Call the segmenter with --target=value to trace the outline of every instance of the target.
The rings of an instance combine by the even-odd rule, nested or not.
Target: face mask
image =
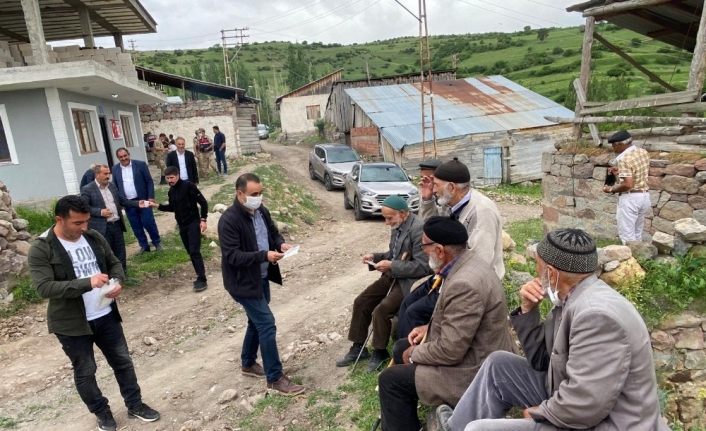
[[[552,289],[551,282],[548,269],[545,269],[544,273],[542,277],[542,286],[547,290],[547,294],[550,300],[554,306],[563,306],[563,301],[559,298],[558,294],[558,290]]]
[[[437,204],[441,206],[445,206],[448,204],[452,197],[452,193],[448,189],[448,185],[449,187],[450,183],[447,183],[441,191],[442,192],[437,194]]]
[[[434,272],[438,272],[441,268],[443,264],[443,262],[434,255],[433,254],[429,256],[429,266]]]
[[[247,208],[252,210],[256,210],[257,209],[261,206],[262,200],[262,196],[246,196],[246,201],[243,205]]]

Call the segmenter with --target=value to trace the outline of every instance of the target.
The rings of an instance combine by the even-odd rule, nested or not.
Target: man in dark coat
[[[189,181],[195,184],[199,183],[198,171],[194,154],[185,148],[185,139],[180,136],[175,139],[176,151],[169,152],[166,159],[166,166],[174,166],[179,169],[180,180]]]

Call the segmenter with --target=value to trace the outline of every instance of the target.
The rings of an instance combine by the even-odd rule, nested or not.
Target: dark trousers
[[[262,278],[263,298],[236,298],[237,302],[241,304],[245,310],[248,319],[248,323],[243,342],[241,357],[242,366],[248,368],[256,362],[258,347],[261,354],[268,384],[278,380],[283,374],[276,341],[276,328],[274,315],[269,307],[269,303],[271,298],[268,278]]]
[[[368,328],[372,322],[372,348],[377,349],[386,349],[392,328],[392,319],[398,311],[403,298],[402,291],[396,281],[390,290],[393,280],[387,273],[383,273],[380,278],[371,284],[355,298],[353,306],[352,316],[349,330],[348,339],[355,343],[364,343],[368,334]]]
[[[404,351],[410,347],[410,344],[407,338],[400,338],[393,344],[393,351],[392,356],[394,364],[399,364],[397,365],[403,364],[403,355]]]
[[[221,173],[221,166],[222,164],[223,173],[227,175],[227,161],[226,157],[225,150],[216,150],[215,153],[217,168],[218,172]]]
[[[155,220],[152,208],[146,208],[126,207],[125,210],[131,227],[138,242],[143,250],[149,250],[149,245],[145,231],[146,230],[149,235],[153,245],[155,246],[159,245],[161,240]]]
[[[89,322],[93,334],[81,336],[56,335],[73,366],[75,386],[81,398],[91,413],[99,412],[108,406],[108,399],[103,396],[97,384],[95,375],[97,370],[93,348],[94,344],[100,349],[114,372],[121,394],[128,409],[139,407],[141,403],[141,393],[122,328],[115,313],[111,312],[107,315]]]
[[[126,251],[123,233],[119,220],[111,223],[109,221],[106,226],[105,238],[114,254],[119,259],[124,271],[126,271]]]
[[[200,220],[197,220],[185,226],[179,226],[179,231],[182,242],[186,250],[189,255],[198,280],[202,281],[206,281],[205,266],[200,250],[201,244]]]
[[[428,323],[434,310],[439,294],[438,289],[436,289],[430,294],[431,283],[424,283],[404,298],[400,307],[398,319],[397,334],[397,339],[407,338],[412,329],[418,326],[424,325]]]
[[[397,365],[384,369],[378,378],[382,431],[416,431],[420,429],[421,425],[417,415],[417,407],[418,399],[415,382],[415,374],[416,364]]]

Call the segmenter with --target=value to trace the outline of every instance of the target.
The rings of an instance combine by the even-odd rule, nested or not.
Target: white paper
[[[296,245],[287,250],[284,254],[282,258],[282,259],[286,259],[287,258],[295,255],[299,253],[298,252],[300,247],[299,245]]]
[[[115,290],[119,282],[116,278],[111,278],[108,283],[104,284],[100,289],[100,297],[98,307],[98,309],[104,308],[112,303],[114,299],[109,297],[105,296]]]
[[[364,263],[375,267],[376,265],[377,264],[372,261],[368,260],[364,262]]]

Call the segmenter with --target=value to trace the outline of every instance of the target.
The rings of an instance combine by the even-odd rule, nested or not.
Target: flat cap
[[[436,169],[433,175],[440,180],[455,183],[466,183],[470,182],[470,173],[466,165],[461,162],[456,157],[451,160],[440,164]]]
[[[468,237],[468,232],[462,223],[449,217],[441,216],[435,216],[428,219],[423,226],[423,232],[428,238],[438,244],[445,245],[455,245],[466,244]]]
[[[407,202],[403,198],[398,195],[391,195],[384,199],[381,205],[398,211],[408,211],[409,209]]]
[[[633,137],[625,130],[620,130],[609,137],[608,142],[612,144],[612,143],[616,143],[625,141]]]
[[[441,163],[441,161],[437,159],[426,159],[428,160],[424,160],[419,163],[419,168],[422,169],[428,169],[435,170]]]

